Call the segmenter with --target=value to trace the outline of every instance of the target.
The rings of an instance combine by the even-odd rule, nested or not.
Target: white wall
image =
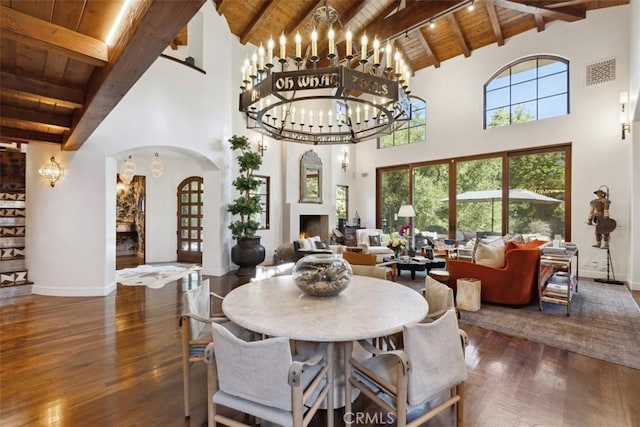
[[[459,57],[446,61],[437,69],[430,67],[417,73],[412,82],[412,93],[427,101],[427,142],[377,151],[374,141],[358,144],[358,204],[360,214],[368,224],[375,221],[375,190],[376,167],[572,142],[572,238],[580,248],[580,274],[602,278],[604,272],[591,270],[591,260],[596,260],[601,268],[606,268],[606,252],[590,247],[594,242],[594,229],[585,223],[592,194],[601,184],[609,185],[612,200],[611,215],[618,223],[618,228],[611,236],[612,254],[616,275],[624,281],[629,275],[629,244],[631,187],[629,158],[631,153],[629,142],[620,140],[619,109],[619,94],[629,86],[629,7],[624,6],[591,11],[587,20],[571,23],[555,22],[548,24],[543,32],[530,31],[507,40],[504,46],[493,45],[473,51],[470,58]],[[483,85],[498,69],[519,58],[538,54],[551,54],[567,58],[570,62],[570,115],[502,128],[483,130]],[[617,61],[616,81],[588,87],[585,84],[585,67],[590,63],[614,57]],[[362,172],[369,175],[365,178],[361,177]]]

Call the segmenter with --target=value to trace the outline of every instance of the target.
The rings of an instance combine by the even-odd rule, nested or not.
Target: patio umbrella
[[[491,215],[492,229],[493,231],[494,219],[494,201],[502,199],[502,190],[498,189],[494,190],[490,190],[468,191],[457,195],[455,200],[462,202],[480,202],[487,201],[491,202]],[[509,201],[516,202],[527,202],[539,204],[554,204],[561,203],[562,200],[557,199],[530,191],[525,189],[509,189]],[[448,201],[450,198],[445,198],[440,201]]]

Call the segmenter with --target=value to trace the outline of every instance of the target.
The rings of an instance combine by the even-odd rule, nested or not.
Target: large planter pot
[[[249,238],[242,238],[237,240],[237,244],[231,248],[231,258],[232,262],[239,266],[236,275],[242,277],[251,276],[255,276],[256,266],[265,260],[265,248],[260,243],[260,237],[256,237]]]

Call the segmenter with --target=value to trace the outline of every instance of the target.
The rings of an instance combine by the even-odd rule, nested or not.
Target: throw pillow
[[[369,245],[372,246],[381,246],[381,238],[379,234],[375,234],[377,235],[369,235]]]
[[[505,265],[505,247],[501,238],[495,241],[487,244],[478,241],[475,257],[475,263],[495,268],[503,268]]]
[[[318,241],[316,241],[315,244],[315,248],[318,249],[328,249],[328,246],[326,242]]]
[[[298,241],[300,249],[305,250],[312,250],[313,248],[313,247],[310,240],[308,239],[301,239]]]

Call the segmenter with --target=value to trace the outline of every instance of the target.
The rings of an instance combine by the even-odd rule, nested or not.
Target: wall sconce
[[[49,181],[51,187],[54,187],[56,183],[62,174],[62,170],[57,162],[56,162],[54,157],[52,156],[49,161],[49,162],[44,164],[38,171],[41,176]]]
[[[264,137],[262,135],[260,141],[257,142],[257,149],[260,153],[261,157],[262,156],[264,155],[264,151],[266,151],[268,147],[267,143],[264,141]]]
[[[349,165],[348,152],[349,151],[345,149],[345,150],[343,153],[343,157],[341,161],[341,165],[343,172],[347,172],[346,171]]]
[[[620,121],[622,133],[622,140],[626,140],[626,133],[631,131],[628,116],[626,109],[629,100],[627,91],[620,92],[620,104],[621,108],[620,115]]]

